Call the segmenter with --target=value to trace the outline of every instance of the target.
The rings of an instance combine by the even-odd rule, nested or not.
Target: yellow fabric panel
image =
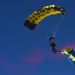
[[[62,53],[60,54],[64,54],[68,55],[68,52],[64,50],[60,52]]]
[[[71,54],[69,54],[68,57],[70,59],[72,59],[72,61],[75,61],[75,57]]]
[[[62,51],[60,52],[63,54],[67,54],[68,56],[68,52],[69,52],[73,49],[71,48],[67,48]]]
[[[70,60],[75,61],[75,57],[71,54],[70,54],[65,50],[64,50],[60,53],[63,54],[64,54],[68,56],[68,59],[72,59]]]
[[[68,48],[64,51],[70,52],[72,49],[73,48]]]
[[[54,6],[56,5],[49,5],[51,6],[46,6],[39,10],[32,13],[28,18],[29,21],[34,24],[37,24],[42,20],[47,17],[51,15],[61,14],[61,12],[57,10],[54,9]]]
[[[75,61],[75,57],[71,54],[69,52],[73,49],[71,48],[66,48],[65,50],[61,51],[61,54],[66,54],[70,60],[71,59],[73,61]]]

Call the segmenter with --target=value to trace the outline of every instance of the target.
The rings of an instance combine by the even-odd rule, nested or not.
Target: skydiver
[[[51,37],[50,36],[48,40],[51,42],[49,44],[52,48],[52,50],[55,54],[57,52],[57,48],[56,50],[57,45],[55,41],[54,43],[54,36]]]

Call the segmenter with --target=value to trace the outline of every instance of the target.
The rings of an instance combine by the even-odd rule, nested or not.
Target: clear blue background
[[[55,5],[59,5],[66,9],[67,11],[67,13],[64,18],[62,22],[58,32],[55,39],[59,48],[66,46],[71,45],[75,43],[75,1],[71,0],[0,0],[0,75],[75,75],[75,69],[65,58],[64,60],[62,55],[60,55],[61,57],[58,56],[51,52],[51,48],[49,47],[49,43],[47,39],[47,37],[51,35],[51,32],[47,31],[48,28],[49,30],[49,25],[51,25],[51,18],[49,17],[43,20],[39,25],[34,31],[31,31],[25,27],[24,26],[24,22],[31,13],[36,10],[46,5],[55,4]],[[35,59],[32,58],[36,57],[35,58]],[[47,54],[48,52],[48,56]],[[50,56],[51,54],[51,58]]]

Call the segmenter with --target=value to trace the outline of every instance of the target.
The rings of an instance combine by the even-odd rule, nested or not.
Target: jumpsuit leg
[[[52,48],[52,51],[56,53],[58,51],[54,48]]]

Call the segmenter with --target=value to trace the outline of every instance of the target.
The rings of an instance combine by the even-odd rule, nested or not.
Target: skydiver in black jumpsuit
[[[56,46],[57,48],[56,42],[54,42],[54,36],[50,37],[48,38],[50,39],[48,39],[50,43],[49,44],[52,48],[52,50],[55,54],[57,51]]]

